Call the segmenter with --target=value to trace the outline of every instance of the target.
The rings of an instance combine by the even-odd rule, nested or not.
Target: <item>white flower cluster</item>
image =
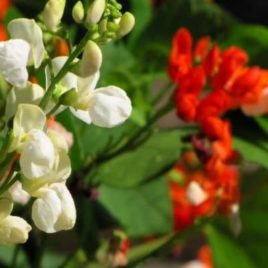
[[[88,124],[92,123],[104,127],[112,127],[122,123],[130,116],[132,107],[129,98],[123,90],[115,86],[111,86],[95,89],[100,75],[99,69],[102,62],[102,54],[97,44],[90,40],[86,43],[81,60],[77,58],[73,61],[74,68],[69,70],[55,85],[58,100],[51,98],[44,109],[40,109],[40,103],[56,77],[65,65],[69,57],[57,57],[49,60],[50,64],[45,68],[46,84],[45,90],[40,85],[29,82],[28,65],[35,69],[39,68],[47,55],[43,41],[43,32],[34,20],[22,18],[11,21],[8,26],[8,30],[10,37],[9,41],[0,42],[0,73],[3,77],[12,87],[7,97],[5,115],[6,125],[13,126],[8,130],[9,142],[7,154],[14,154],[18,159],[20,170],[12,174],[12,178],[19,174],[19,179],[8,189],[0,195],[0,244],[24,243],[27,239],[31,227],[24,219],[10,215],[13,207],[13,201],[27,202],[28,196],[35,199],[32,206],[32,219],[37,228],[47,233],[53,233],[58,231],[71,229],[74,225],[76,220],[76,211],[74,201],[66,185],[66,181],[71,173],[71,165],[68,153],[69,148],[67,142],[61,134],[47,126],[47,112],[52,110],[58,113],[67,108],[77,117]],[[65,1],[58,1],[49,0],[44,11],[44,21],[50,31],[55,31],[63,13]],[[0,190],[4,185],[6,181],[0,181]]]

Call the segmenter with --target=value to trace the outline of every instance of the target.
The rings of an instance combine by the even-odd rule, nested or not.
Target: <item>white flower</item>
[[[27,133],[27,140],[24,145],[21,153],[20,162],[20,166],[23,173],[28,179],[36,179],[44,176],[50,173],[53,167],[54,163],[54,158],[55,154],[54,151],[54,147],[51,141],[47,135],[41,130],[33,129]]]
[[[28,78],[28,72],[26,67],[30,53],[30,45],[23,40],[19,39],[15,39],[7,41],[3,42],[0,42],[0,71],[5,79],[6,80],[13,85],[19,87],[24,87]]]
[[[22,172],[29,180],[35,180],[51,174],[55,166],[59,166],[61,162],[54,148],[54,145],[51,140],[44,131],[46,120],[46,115],[38,106],[30,104],[19,104],[14,118],[13,127],[13,139],[9,149],[10,152],[15,150],[21,153],[21,156],[19,161]]]
[[[43,162],[45,165],[41,165],[41,161],[38,162],[38,170],[39,172],[46,171],[43,176],[36,177],[32,179],[26,176],[22,181],[23,187],[26,191],[32,195],[36,195],[40,188],[46,187],[50,184],[60,182],[65,182],[71,173],[71,163],[68,154],[68,145],[66,141],[62,136],[62,135],[57,132],[53,130],[49,129],[47,132],[47,136],[52,144],[53,146],[53,150],[54,156],[50,155],[50,158],[45,158]],[[27,166],[27,158],[25,158],[25,169],[29,170],[30,174],[34,174],[34,171],[30,169],[34,167],[32,164],[29,168],[29,162]],[[34,158],[32,161],[37,162]],[[53,161],[50,162],[51,158]],[[29,158],[31,159],[31,155]]]
[[[23,219],[19,217],[14,216],[10,216],[13,206],[13,204],[11,200],[8,196],[1,196],[0,201],[0,244],[11,244],[24,243],[26,242],[28,238],[28,234],[31,229],[31,226]]]
[[[198,183],[194,181],[192,181],[188,186],[185,194],[188,201],[195,206],[197,206],[204,202],[207,198],[207,194],[206,193]]]
[[[91,122],[99,126],[106,127],[113,127],[124,122],[130,115],[132,109],[131,102],[124,90],[121,89],[115,86],[111,86],[95,89],[97,83],[99,78],[99,71],[94,74],[86,78],[81,78],[71,73],[67,73],[67,74],[60,83],[63,88],[63,93],[71,89],[75,89],[77,97],[73,102],[71,110],[74,115],[86,123],[90,124]],[[53,72],[57,74],[67,60],[67,57],[58,57],[52,60]]]
[[[37,193],[38,197],[35,201],[32,208],[32,217],[35,224],[39,229],[47,233],[54,233],[58,231],[71,229],[74,225],[76,220],[76,211],[73,199],[70,193],[65,185],[60,183],[55,183],[46,188],[41,188]]]
[[[15,19],[10,22],[7,27],[10,35],[11,39],[21,39],[25,41],[29,44],[31,49],[30,54],[29,60],[27,65],[32,65],[32,64],[37,68],[41,65],[43,58],[45,54],[45,50],[43,42],[43,34],[41,29],[33,19],[19,18],[20,19]]]
[[[37,84],[29,82],[28,81],[25,87],[15,87],[11,89],[7,97],[6,101],[5,114],[6,120],[9,120],[16,112],[18,104],[28,103],[29,104],[34,104],[38,105],[40,101],[44,94],[44,89],[40,86]]]
[[[25,86],[28,79],[28,74],[26,66],[34,64],[35,68],[38,68],[41,64],[45,53],[45,49],[43,43],[43,36],[41,28],[36,24],[34,20],[22,18],[11,21],[8,25],[8,31],[10,35],[11,40],[0,42],[0,71],[5,79],[14,86],[21,87]]]
[[[46,116],[45,114],[38,106],[30,104],[19,104],[17,108],[17,111],[14,118],[13,127],[13,139],[12,143],[9,148],[9,152],[11,152],[15,150],[21,150],[23,145],[24,145],[27,140],[27,133],[34,129],[41,130],[43,130],[45,126],[46,122]]]

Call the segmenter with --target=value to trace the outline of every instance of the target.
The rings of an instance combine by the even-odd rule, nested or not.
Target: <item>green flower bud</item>
[[[133,28],[135,24],[135,17],[129,12],[127,12],[123,14],[119,23],[120,28],[119,29],[117,32],[117,36],[120,38],[128,34]]]
[[[75,89],[71,89],[60,96],[59,103],[63,105],[70,106],[76,107],[74,106],[76,106],[78,102],[79,96]]]
[[[83,5],[84,4],[80,1],[78,1],[74,6],[72,10],[72,16],[75,22],[78,23],[82,23],[83,19],[84,19],[85,13]]]
[[[86,22],[90,24],[98,23],[100,20],[104,12],[106,4],[106,0],[93,0],[92,4],[89,7],[87,13]]]
[[[107,31],[107,19],[102,19],[99,24],[99,30],[100,34],[102,34]]]
[[[49,0],[46,4],[42,14],[43,14],[43,19],[47,29],[54,32],[59,24],[63,15],[65,6],[65,0]]]

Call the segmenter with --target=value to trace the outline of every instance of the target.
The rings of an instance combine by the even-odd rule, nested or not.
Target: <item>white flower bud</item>
[[[9,244],[13,244],[24,243],[26,242],[28,238],[28,234],[31,229],[31,226],[23,219],[19,217],[13,216],[7,216],[7,217],[0,221],[0,244],[5,244],[5,245]]]
[[[47,28],[51,31],[56,31],[57,27],[61,21],[62,16],[63,16],[65,5],[65,0],[49,0],[46,4],[44,9],[43,12],[43,16],[44,22]]]
[[[76,220],[76,211],[74,203],[71,195],[67,188],[64,184],[56,183],[47,188],[43,188],[39,190],[39,197],[34,203],[32,209],[32,217],[35,224],[39,229],[47,233],[54,233],[58,231],[71,229],[74,225]]]
[[[94,24],[99,22],[104,12],[106,4],[106,0],[93,0],[93,1],[89,7],[87,13],[86,22],[90,24]]]
[[[86,45],[83,54],[82,58],[78,65],[79,67],[78,73],[77,75],[84,78],[94,74],[95,73],[100,69],[102,62],[102,54],[101,50],[98,45],[94,42],[90,40],[89,40]]]
[[[83,8],[83,3],[80,1],[78,1],[74,6],[72,10],[72,16],[75,22],[78,23],[82,23],[85,15],[84,6]]]
[[[27,141],[24,145],[22,151],[20,159],[20,166],[23,174],[29,179],[36,179],[45,176],[51,172],[54,164],[55,155],[54,151],[54,147],[51,141],[47,135],[43,131],[36,129],[34,129],[27,134]]]
[[[206,193],[197,182],[193,181],[191,181],[186,190],[186,197],[189,202],[193,205],[197,206],[204,202],[207,198],[207,194]]]
[[[119,29],[117,32],[117,36],[120,38],[128,34],[133,28],[135,24],[135,17],[129,12],[127,12],[123,14],[119,23],[120,28]]]

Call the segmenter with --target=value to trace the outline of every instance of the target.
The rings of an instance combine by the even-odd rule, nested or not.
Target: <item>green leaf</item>
[[[252,268],[256,267],[252,262],[243,249],[239,244],[232,240],[224,234],[209,224],[205,229],[206,234],[210,245],[212,250],[213,260],[216,268],[222,268],[241,267],[246,268]]]
[[[264,167],[268,168],[268,151],[259,146],[258,147],[255,143],[238,138],[239,137],[234,137],[233,142],[234,144],[234,148],[238,150],[243,156],[246,161],[260,164],[261,165]]]
[[[268,134],[268,119],[265,117],[264,117],[258,116],[260,117],[256,117],[254,118],[256,123],[257,123],[260,128],[264,131],[267,136]]]
[[[126,137],[129,129],[133,126],[131,122],[127,122],[120,126],[108,129],[99,127],[92,124],[88,125],[76,118],[68,111],[65,111],[57,117],[57,120],[63,124],[68,131],[72,132],[73,136],[74,142],[73,146],[71,148],[70,155],[72,162],[72,168],[75,170],[79,170],[85,165],[85,161],[90,159],[102,153],[106,153],[111,147],[121,141],[123,137]]]
[[[128,252],[127,257],[129,264],[132,265],[132,263],[136,263],[149,256],[153,253],[159,249],[172,239],[174,236],[174,234],[170,234],[163,237],[156,239],[151,242],[145,243],[144,244],[132,247]]]
[[[114,43],[110,43],[106,45],[101,47],[103,55],[104,60],[101,68],[102,77],[101,80],[107,74],[112,71],[115,71],[119,69],[127,69],[131,67],[135,64],[135,59],[128,49],[126,47],[123,42],[118,42]]]
[[[181,140],[180,142],[181,137],[189,133],[189,129],[180,129],[182,130],[165,131],[159,132],[155,134],[143,145],[132,151],[124,153],[103,164],[98,170],[97,174],[95,176],[96,181],[117,187],[131,187],[154,178],[168,171],[180,156],[182,145]]]
[[[152,17],[152,7],[151,0],[131,0],[131,11],[135,17],[135,26],[132,32],[129,34],[128,39],[128,43],[131,47],[135,42],[139,42],[139,37],[140,35],[143,31],[150,21]]]
[[[161,178],[154,181],[138,187],[130,189],[121,189],[104,185],[100,187],[100,201],[122,225],[130,237],[142,237],[148,235],[164,234],[172,230],[172,212],[167,183],[166,178]]]

